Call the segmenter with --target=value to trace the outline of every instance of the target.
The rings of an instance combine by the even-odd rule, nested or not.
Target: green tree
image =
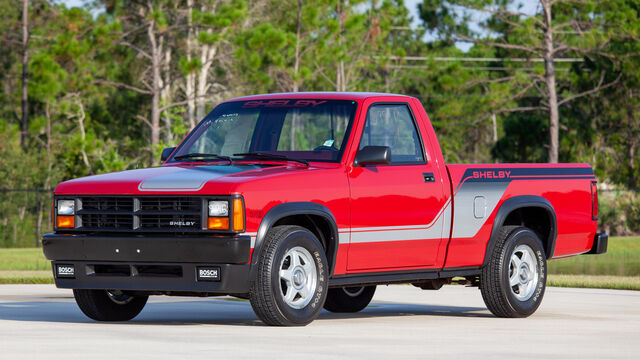
[[[462,41],[497,48],[507,72],[502,78],[490,80],[492,84],[507,83],[512,88],[511,93],[517,96],[506,97],[508,101],[496,107],[494,113],[521,111],[545,111],[549,121],[548,162],[558,162],[560,118],[559,108],[578,98],[596,93],[615,85],[619,79],[615,74],[602,74],[601,79],[594,79],[589,89],[581,92],[572,87],[572,82],[558,73],[567,68],[561,63],[567,57],[572,61],[582,61],[584,57],[602,54],[609,41],[610,33],[601,15],[601,4],[595,1],[554,0],[539,0],[539,5],[535,14],[521,12],[516,1],[506,0],[425,0],[420,6],[421,16],[426,26],[448,41]],[[541,98],[537,104],[511,107],[510,102],[535,95]],[[474,17],[485,17],[478,24],[482,29],[476,32],[468,25]]]

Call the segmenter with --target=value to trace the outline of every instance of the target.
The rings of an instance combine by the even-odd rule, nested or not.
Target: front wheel
[[[506,226],[499,230],[496,244],[488,264],[482,270],[480,281],[480,287],[483,299],[489,310],[496,316],[509,318],[520,317],[526,317],[534,313],[541,303],[546,288],[546,258],[541,242],[536,234],[528,228],[515,226]]]
[[[267,233],[258,262],[257,275],[251,286],[249,297],[252,307],[259,318],[268,325],[289,326],[295,326],[306,325],[315,319],[321,311],[326,298],[328,281],[328,266],[323,248],[315,235],[303,227],[286,225],[273,228]]]
[[[116,290],[109,291],[105,290],[74,289],[73,291],[76,302],[83,313],[91,319],[99,321],[127,321],[132,319],[140,313],[146,304],[149,296],[132,296]]]

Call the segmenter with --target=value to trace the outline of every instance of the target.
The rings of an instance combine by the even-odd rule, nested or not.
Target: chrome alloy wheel
[[[311,301],[316,289],[318,278],[316,266],[313,258],[309,251],[302,247],[297,246],[288,250],[284,256],[279,268],[280,285],[280,289],[283,300],[289,306],[295,309],[300,309],[305,307]]]
[[[539,274],[538,263],[533,249],[527,245],[522,244],[516,247],[511,255],[509,267],[509,284],[512,292],[518,301],[526,301],[533,295],[539,280]]]

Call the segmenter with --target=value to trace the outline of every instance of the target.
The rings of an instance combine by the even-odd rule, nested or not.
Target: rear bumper
[[[597,233],[595,236],[592,248],[587,254],[602,254],[606,253],[608,245],[608,235],[604,233]]]
[[[251,241],[249,236],[229,237],[214,237],[210,236],[190,237],[132,236],[103,236],[46,234],[43,238],[43,252],[52,263],[56,286],[62,288],[85,289],[107,289],[170,292],[197,292],[217,294],[243,294],[248,292],[251,249]],[[217,270],[218,277],[198,278],[198,272],[200,268]],[[73,269],[72,274],[59,272],[59,266]]]

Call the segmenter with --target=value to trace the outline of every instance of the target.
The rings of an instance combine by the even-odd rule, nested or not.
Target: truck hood
[[[305,171],[310,168],[295,166],[239,163],[231,165],[175,165],[123,171],[85,177],[62,182],[56,187],[55,194],[79,195],[84,194],[111,194],[118,195],[188,193],[198,194],[198,192],[223,194],[232,193],[235,185],[248,180],[297,171]]]

